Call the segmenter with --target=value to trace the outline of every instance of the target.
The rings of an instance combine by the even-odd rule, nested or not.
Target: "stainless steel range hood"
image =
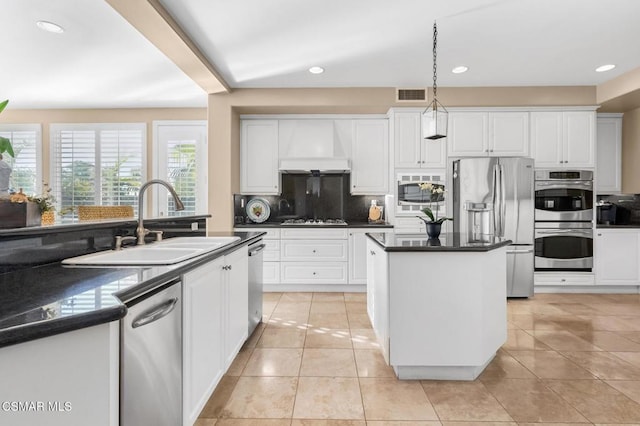
[[[316,119],[312,120],[291,120],[281,121],[279,128],[280,138],[280,158],[279,171],[287,173],[308,173],[312,171],[318,171],[322,173],[344,173],[350,171],[350,162],[345,152],[344,143],[340,135],[346,133],[335,120]]]

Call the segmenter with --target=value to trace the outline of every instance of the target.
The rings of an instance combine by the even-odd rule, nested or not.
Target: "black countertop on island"
[[[222,248],[178,264],[157,266],[111,267],[65,266],[58,262],[8,273],[0,274],[0,347],[6,346],[31,340],[121,319],[126,313],[125,303],[183,274],[188,271],[260,238],[264,233],[258,232],[215,233],[215,236],[239,236],[240,240]]]
[[[469,241],[465,234],[455,233],[442,233],[439,238],[431,239],[425,234],[372,233],[365,234],[374,241],[387,252],[485,252],[509,245],[513,241],[496,237],[487,239],[487,241]]]
[[[246,223],[240,224],[235,224],[234,227],[238,229],[245,228],[282,228],[280,229],[296,228],[309,229],[326,228],[393,228],[393,225],[387,222],[377,223],[373,223],[365,221],[348,221],[346,225],[324,224],[313,225],[305,224],[284,224],[281,222]]]

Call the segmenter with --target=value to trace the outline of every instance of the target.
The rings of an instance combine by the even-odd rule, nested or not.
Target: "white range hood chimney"
[[[314,119],[302,120],[282,120],[279,125],[280,139],[280,161],[279,170],[283,172],[295,173],[317,171],[328,173],[342,173],[350,171],[350,162],[340,141],[334,120]]]

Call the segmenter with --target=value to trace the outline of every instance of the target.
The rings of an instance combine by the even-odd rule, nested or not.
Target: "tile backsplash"
[[[620,224],[640,225],[640,194],[599,195],[596,196],[596,202],[602,201],[614,204],[620,209],[625,213],[617,215],[623,217],[622,223],[617,223]]]

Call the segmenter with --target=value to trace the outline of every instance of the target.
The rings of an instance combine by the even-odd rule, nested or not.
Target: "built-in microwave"
[[[419,172],[397,173],[397,185],[396,194],[397,206],[396,213],[399,215],[414,215],[420,212],[421,208],[428,207],[435,208],[437,206],[440,213],[443,214],[445,207],[445,170],[436,170],[430,171],[426,170]],[[442,188],[443,192],[438,194],[433,194],[428,190],[424,190],[420,188],[420,183],[430,183],[436,188]]]

